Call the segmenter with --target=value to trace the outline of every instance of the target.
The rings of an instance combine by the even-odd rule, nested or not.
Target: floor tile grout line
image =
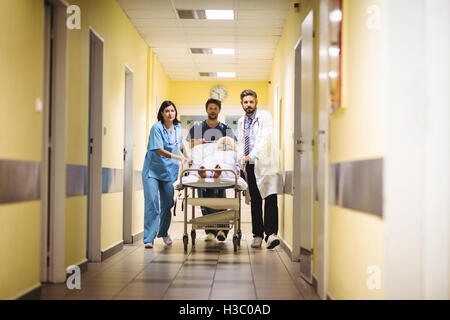
[[[92,277],[97,275],[105,271],[111,267],[116,263],[120,260],[121,260],[139,248],[139,246],[136,246],[136,248],[132,250],[129,251],[131,252],[127,254],[123,257],[119,259],[117,259],[118,261],[115,261],[117,262],[110,264],[112,265],[108,267],[104,270],[97,270],[88,277]],[[63,295],[62,299],[60,300],[64,300],[79,292],[70,292],[70,293]],[[110,299],[112,299],[116,296],[114,296]],[[111,258],[114,257],[113,255]],[[90,279],[86,280],[89,281],[89,280]],[[102,263],[104,262],[99,262]],[[89,266],[88,267],[89,269]]]
[[[258,296],[257,292],[256,285],[254,277],[253,266],[250,255],[250,250],[247,242],[246,241],[246,245],[248,256],[252,278],[253,286],[255,294],[255,299],[258,300]]]
[[[217,271],[220,258],[221,252],[222,252],[222,248],[220,248],[218,255],[216,267],[214,271],[214,273],[211,285],[210,292],[208,296],[208,300],[211,300],[212,293],[214,284],[215,278]]]
[[[167,293],[169,290],[174,281],[177,277],[183,267],[185,263],[188,259],[192,252],[192,247],[191,250],[185,256],[185,258],[182,263],[180,267],[177,272],[173,278],[170,282],[169,285],[161,296],[162,297],[158,300],[165,300],[163,299],[167,294]]]
[[[146,264],[146,267],[144,267],[141,271],[137,273],[135,277],[134,277],[128,282],[125,285],[117,294],[113,296],[111,300],[114,300],[120,293],[124,291],[126,287],[130,284],[143,272],[145,268],[149,266],[154,260],[162,254],[162,251],[159,251],[157,255],[154,257],[152,259],[149,263]],[[140,247],[139,245],[138,248]],[[145,251],[145,248],[144,249]]]

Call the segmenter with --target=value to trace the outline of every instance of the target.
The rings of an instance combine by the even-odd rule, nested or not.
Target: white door
[[[124,117],[125,121],[124,126],[124,147],[123,151],[124,167],[123,202],[123,237],[124,243],[132,243],[132,203],[133,181],[133,72],[127,67],[125,67],[125,100]]]
[[[65,21],[66,15],[66,6],[58,0],[45,1],[44,26],[44,87],[43,130],[41,184],[42,213],[41,234],[41,271],[40,276],[41,282],[61,283],[65,281],[66,275],[64,263],[65,253],[65,212],[66,190],[66,44],[67,46]]]
[[[295,88],[294,153],[294,202],[293,206],[294,210],[293,221],[294,225],[293,234],[293,259],[300,259],[301,274],[307,281],[312,282],[313,225],[314,177],[314,152],[313,148],[314,130],[314,81],[313,12],[311,11],[302,24],[302,38],[295,49]]]
[[[103,41],[92,29],[90,32],[90,64],[89,87],[89,124],[88,179],[88,209],[87,256],[89,261],[94,262],[101,262],[101,207],[102,185],[102,144],[103,126],[102,122],[103,68]]]

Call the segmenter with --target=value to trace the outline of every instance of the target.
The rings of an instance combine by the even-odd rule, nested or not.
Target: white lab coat
[[[272,117],[270,113],[266,111],[257,109],[253,125],[253,134],[256,138],[254,147],[249,156],[255,155],[255,175],[258,188],[263,199],[272,194],[283,194],[283,183],[280,178],[279,173],[279,155],[277,143],[274,138],[273,129]],[[238,153],[240,159],[244,154],[244,120],[246,116],[244,115],[239,119],[238,124],[237,136],[238,142]]]

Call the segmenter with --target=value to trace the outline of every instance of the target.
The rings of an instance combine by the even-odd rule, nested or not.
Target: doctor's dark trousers
[[[252,230],[254,237],[259,237],[264,238],[264,232],[266,242],[269,235],[278,233],[278,217],[277,194],[268,195],[264,200],[264,220],[263,222],[262,200],[263,200],[257,186],[254,170],[254,164],[246,164],[247,180],[249,192],[250,192],[251,202]]]

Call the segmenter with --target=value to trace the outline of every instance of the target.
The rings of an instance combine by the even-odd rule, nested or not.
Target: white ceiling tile
[[[289,9],[291,0],[241,0],[239,1],[238,2],[238,10],[252,10],[256,8],[259,10],[263,9],[268,10],[283,10],[287,12]]]
[[[204,9],[215,10],[234,9],[234,0],[173,0],[174,5],[178,9]]]
[[[281,19],[243,19],[235,22],[235,25],[238,27],[253,28],[258,27],[283,28],[284,26],[285,20]]]
[[[177,19],[177,17],[173,10],[127,10],[126,12],[129,18],[132,19]]]
[[[281,10],[262,10],[256,9],[258,10],[252,9],[254,10],[239,10],[237,13],[237,19],[240,20],[245,20],[250,19],[248,20],[265,19],[270,19],[284,20],[285,16],[285,11]]]
[[[290,0],[116,0],[146,42],[152,49],[170,79],[183,80],[209,81],[215,78],[200,77],[199,72],[228,71],[237,73],[235,79],[219,79],[223,81],[265,80],[269,77],[274,54],[283,30],[290,5]],[[179,19],[175,9],[236,9],[237,20],[228,21],[210,20]],[[235,55],[231,56],[207,55],[196,55],[191,53],[189,48],[235,48]]]
[[[123,8],[125,8],[128,10],[132,10],[139,9],[137,10],[159,9],[171,9],[172,7],[170,1],[164,0],[150,0],[152,1],[146,0],[116,0],[119,5]]]
[[[162,30],[167,27],[179,27],[180,25],[179,21],[176,19],[143,19],[133,18],[135,19],[131,19],[131,21],[135,27],[139,30],[140,27],[156,27],[161,29]]]

